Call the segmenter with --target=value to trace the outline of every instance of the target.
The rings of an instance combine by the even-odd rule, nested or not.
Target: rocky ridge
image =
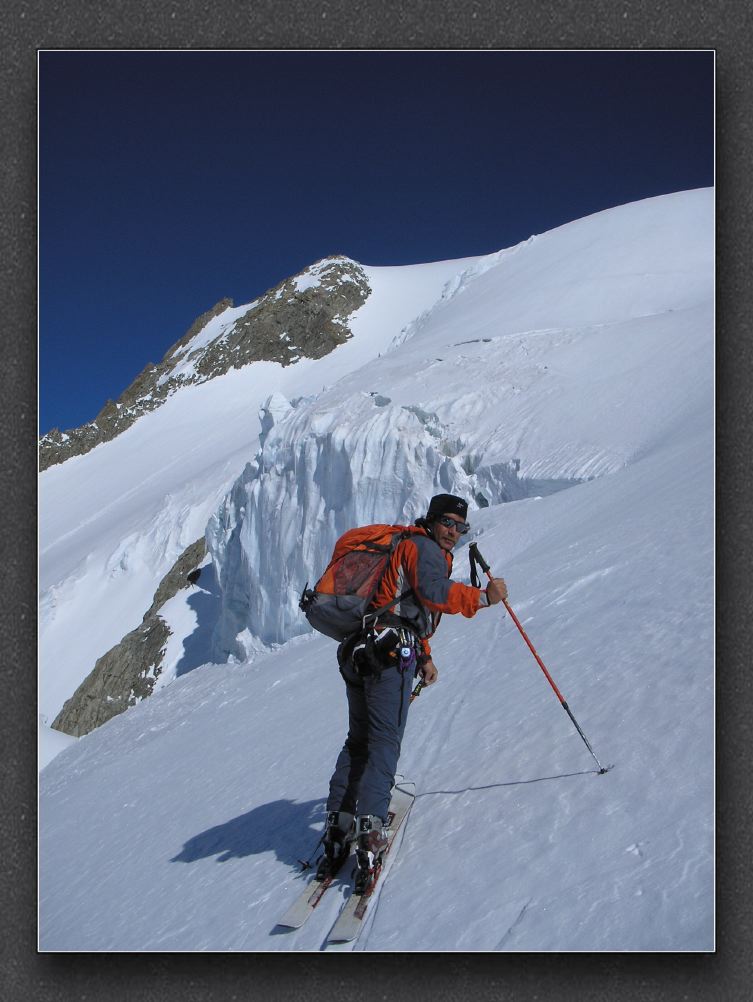
[[[334,256],[322,260],[276,286],[239,313],[230,299],[223,299],[197,319],[179,341],[169,349],[159,364],[149,363],[116,401],[108,400],[94,420],[80,427],[63,432],[55,428],[39,439],[39,467],[44,470],[77,455],[84,455],[101,443],[111,440],[131,426],[140,416],[161,406],[171,394],[184,385],[203,382],[256,361],[273,361],[285,366],[304,358],[319,359],[350,338],[349,318],[367,299],[371,291],[364,272],[357,263],[343,256]]]
[[[206,543],[203,537],[186,548],[157,588],[151,607],[144,615],[142,623],[97,660],[93,670],[65,703],[62,709],[51,725],[54,729],[79,737],[94,729],[151,694],[157,679],[162,671],[162,662],[171,631],[159,612],[166,602],[191,582],[189,575],[198,568],[206,554]]]

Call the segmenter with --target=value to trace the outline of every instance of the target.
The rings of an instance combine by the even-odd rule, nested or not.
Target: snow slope
[[[357,950],[713,950],[713,197],[707,189],[648,200],[581,220],[489,258],[447,264],[420,308],[402,306],[420,270],[380,269],[369,324],[385,338],[365,370],[336,356],[366,350],[357,338],[320,362],[308,386],[267,382],[255,408],[270,396],[260,450],[258,424],[230,460],[209,408],[194,444],[199,468],[206,434],[215,441],[214,464],[197,472],[208,498],[190,507],[186,486],[169,488],[185,507],[164,512],[160,531],[139,535],[137,511],[131,528],[139,553],[178,537],[183,516],[208,519],[215,571],[200,579],[201,595],[221,610],[214,651],[235,641],[235,658],[181,673],[178,641],[165,682],[152,697],[59,753],[40,775],[40,945],[43,950],[319,950],[340,896],[334,891],[303,930],[281,935],[274,923],[298,891],[295,860],[312,852],[321,829],[327,780],[344,735],[345,697],[333,660],[334,642],[307,633],[279,643],[298,629],[285,612],[262,650],[257,630],[326,558],[333,533],[350,520],[416,515],[435,487],[464,489],[472,498],[472,533],[457,550],[455,577],[467,580],[466,543],[475,539],[492,567],[508,581],[511,602],[599,757],[615,767],[602,777],[510,619],[497,609],[484,610],[472,621],[446,617],[432,645],[441,680],[411,707],[400,767],[419,787],[403,840]],[[77,569],[81,595],[107,578],[71,556],[118,534],[95,512],[49,551],[61,587]],[[191,618],[176,597],[172,616],[190,642],[209,648],[209,619]],[[58,527],[87,490],[71,472],[58,487]],[[263,537],[277,559],[249,586]],[[178,436],[179,399],[163,416],[165,441]],[[228,616],[241,584],[245,567],[248,603]],[[378,299],[395,311],[388,330],[379,324]],[[295,528],[309,568],[295,560]],[[234,395],[230,379],[216,406]],[[127,481],[125,444],[117,462]]]

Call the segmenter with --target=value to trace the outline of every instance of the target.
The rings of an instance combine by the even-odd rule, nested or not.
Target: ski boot
[[[354,890],[356,894],[361,895],[368,889],[380,867],[383,854],[388,844],[388,836],[386,828],[382,819],[372,815],[362,815],[357,818],[356,825],[356,832],[357,844],[356,853],[357,867]]]
[[[353,839],[354,815],[340,811],[331,811],[327,815],[323,839],[324,853],[319,862],[316,873],[316,879],[320,881],[334,876],[350,853],[350,845]]]

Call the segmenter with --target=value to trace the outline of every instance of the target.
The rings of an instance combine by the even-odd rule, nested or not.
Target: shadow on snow
[[[189,863],[214,856],[221,862],[273,851],[279,860],[287,865],[294,866],[315,853],[324,815],[325,800],[319,799],[300,803],[288,800],[273,801],[191,837],[171,862]],[[596,769],[576,772],[449,790],[430,790],[417,793],[416,799],[440,795],[454,796],[474,791],[482,791],[524,784],[557,780],[572,777],[597,774]]]
[[[221,862],[273,851],[281,862],[293,866],[313,853],[321,833],[321,822],[324,816],[324,801],[320,799],[301,803],[285,800],[280,800],[259,806],[248,812],[191,837],[184,845],[180,853],[169,861],[189,863],[214,856]],[[320,826],[314,827],[318,820]]]
[[[194,669],[212,661],[211,641],[220,610],[221,598],[214,565],[210,564],[202,567],[198,585],[191,586],[191,593],[187,600],[187,604],[197,617],[197,625],[193,632],[183,640],[183,653],[176,667],[176,677],[182,676]]]

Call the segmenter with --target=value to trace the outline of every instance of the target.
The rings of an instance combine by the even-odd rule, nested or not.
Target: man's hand
[[[500,578],[491,578],[486,589],[486,594],[490,605],[498,604],[508,597],[508,591],[504,579]]]
[[[422,665],[420,670],[423,678],[424,684],[427,686],[433,684],[437,679],[438,675],[438,671],[432,660],[430,659]]]

